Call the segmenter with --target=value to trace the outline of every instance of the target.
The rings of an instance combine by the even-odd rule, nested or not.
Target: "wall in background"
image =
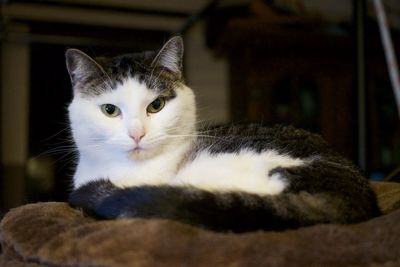
[[[186,35],[185,42],[186,47],[185,52],[185,72],[187,83],[195,92],[197,100],[198,116],[198,120],[205,123],[218,124],[228,122],[230,118],[228,102],[229,104],[228,64],[226,60],[221,58],[216,58],[213,54],[211,50],[206,47],[206,43],[204,31],[204,24],[198,24]]]

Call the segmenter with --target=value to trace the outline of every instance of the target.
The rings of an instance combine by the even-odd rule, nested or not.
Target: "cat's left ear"
[[[184,49],[183,40],[181,36],[175,36],[170,39],[161,49],[153,61],[151,66],[158,66],[167,69],[181,77],[182,68],[183,54]]]
[[[105,72],[103,68],[93,59],[89,56],[83,52],[77,49],[68,49],[65,54],[66,58],[66,64],[73,86],[80,84],[84,84],[87,81],[97,77],[101,77]]]

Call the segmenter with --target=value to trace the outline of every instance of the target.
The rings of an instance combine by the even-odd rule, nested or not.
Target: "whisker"
[[[69,127],[65,127],[67,128],[64,128],[56,133],[42,140],[43,141],[45,142],[46,141],[50,140],[54,138],[63,132],[72,129]]]

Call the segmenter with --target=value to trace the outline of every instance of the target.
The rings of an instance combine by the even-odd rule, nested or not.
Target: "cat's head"
[[[195,103],[193,91],[185,85],[182,79],[183,42],[181,37],[173,37],[157,52],[147,52],[123,55],[112,58],[99,58],[93,59],[77,49],[69,49],[66,53],[67,68],[71,78],[74,94],[73,100],[69,107],[69,118],[74,139],[78,147],[79,152],[93,158],[118,160],[119,157],[126,157],[136,160],[144,160],[174,149],[193,135],[195,130]]]

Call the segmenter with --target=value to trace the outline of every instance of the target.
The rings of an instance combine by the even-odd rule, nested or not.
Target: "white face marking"
[[[189,136],[194,135],[195,115],[195,108],[194,95],[190,88],[182,85],[176,89],[176,97],[168,101],[162,110],[157,113],[147,113],[147,106],[158,97],[154,90],[149,90],[143,83],[139,83],[136,79],[128,79],[114,90],[106,92],[93,98],[87,98],[76,95],[69,107],[69,114],[73,135],[80,154],[80,159],[77,172],[74,178],[76,186],[81,181],[104,178],[123,179],[126,174],[122,175],[120,170],[124,170],[124,164],[128,164],[127,170],[131,171],[133,165],[137,166],[139,162],[150,160],[162,154],[174,149],[187,142]],[[101,105],[110,104],[117,106],[122,113],[116,117],[108,117],[101,110]],[[113,169],[115,165],[120,165],[119,170],[114,171],[120,174],[115,178]],[[94,170],[101,168],[108,170],[101,174]],[[96,166],[86,167],[89,171],[82,173],[85,164]],[[140,140],[135,140],[133,136],[141,136]]]

